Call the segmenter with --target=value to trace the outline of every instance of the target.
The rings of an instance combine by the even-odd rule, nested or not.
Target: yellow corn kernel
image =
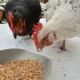
[[[26,63],[26,61],[23,62]]]
[[[29,77],[28,74],[27,77]]]
[[[25,73],[22,73],[23,76]]]
[[[2,77],[1,80],[4,80],[6,78]]]
[[[32,73],[29,74],[32,75]]]
[[[35,60],[36,62],[36,59]]]
[[[14,63],[11,64],[14,65]]]
[[[15,61],[10,61],[13,63]]]
[[[10,79],[5,79],[8,80]]]
[[[30,62],[32,63],[32,59]]]
[[[44,73],[40,72],[41,75],[44,75],[42,74]]]

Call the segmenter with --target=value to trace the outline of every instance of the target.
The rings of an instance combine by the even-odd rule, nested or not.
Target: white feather
[[[52,36],[49,36],[49,40],[51,40],[55,41],[55,40],[52,34],[53,33],[55,33],[57,38],[57,40],[59,40],[71,38],[77,36],[79,33],[80,35],[80,0],[49,0],[48,4],[47,5],[47,10],[48,8],[46,15],[46,19],[47,23],[45,24],[41,30],[38,35],[38,40],[40,41],[42,39],[48,34],[50,35],[51,34]]]

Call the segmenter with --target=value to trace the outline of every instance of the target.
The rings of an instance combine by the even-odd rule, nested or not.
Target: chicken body
[[[47,2],[47,6],[46,21],[47,21],[46,24],[43,25],[42,28],[38,33],[38,39],[39,45],[37,47],[42,49],[43,48],[48,44],[55,41],[65,40],[76,36],[80,34],[80,0],[49,0],[48,4]],[[63,45],[65,45],[65,41],[64,41],[62,46],[63,47],[61,48],[65,50],[65,46]],[[41,45],[42,42],[46,43],[43,45]],[[48,38],[45,37],[48,36]]]
[[[41,8],[40,4],[38,0],[9,0],[6,5],[5,8],[6,13],[9,26],[11,29],[12,24],[15,29],[14,33],[13,31],[14,38],[16,38],[18,34],[20,36],[25,36],[29,34],[31,37],[33,30],[32,28],[34,27],[33,24],[37,25],[35,24],[38,23],[40,18],[41,12]],[[14,16],[14,19],[13,19],[11,24],[9,17],[9,11],[11,14],[13,18]],[[20,31],[18,30],[21,25],[22,31],[18,32]],[[24,23],[24,25],[21,24]],[[25,23],[24,21],[25,19]],[[22,23],[19,23],[20,22]]]

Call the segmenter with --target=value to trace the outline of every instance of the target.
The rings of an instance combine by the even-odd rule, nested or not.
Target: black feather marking
[[[25,34],[28,35],[28,34],[32,34],[33,33],[33,29],[31,29],[35,27],[32,25],[35,24],[36,25],[39,21],[41,13],[41,8],[40,4],[38,0],[9,0],[6,5],[5,8],[5,9],[7,16],[8,21],[9,19],[8,12],[10,11],[15,18],[16,16],[16,19],[18,19],[22,17],[25,18],[26,27],[25,25],[26,28],[25,29],[23,25],[23,30],[24,32],[16,34],[14,34],[15,39],[16,37],[16,35],[23,36],[25,36]],[[21,20],[24,22],[24,19]],[[28,30],[29,33],[27,33]],[[15,25],[16,27],[16,24]]]

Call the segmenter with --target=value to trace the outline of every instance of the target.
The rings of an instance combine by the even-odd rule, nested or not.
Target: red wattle
[[[22,33],[23,32],[23,28],[22,27],[19,31],[19,33]]]
[[[15,33],[15,29],[14,26],[11,26],[11,29],[13,33]]]

